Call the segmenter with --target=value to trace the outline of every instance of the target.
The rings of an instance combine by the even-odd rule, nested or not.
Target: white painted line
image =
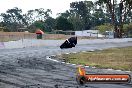
[[[69,53],[64,53],[67,54],[71,54]]]
[[[65,64],[69,64],[71,63],[67,63]]]
[[[72,53],[76,53],[78,52],[74,52]]]
[[[91,68],[95,68],[97,67],[93,67]]]
[[[87,68],[89,68],[89,66],[84,66]]]
[[[46,59],[51,59],[51,57],[50,56],[46,56]]]
[[[53,59],[52,60],[50,56],[46,56],[46,59],[49,60],[56,62],[60,62],[57,60]]]
[[[50,56],[55,57],[57,55],[52,55]]]
[[[114,70],[117,71],[122,71],[120,70]]]
[[[52,59],[51,60],[51,61],[58,62],[60,61]]]
[[[130,73],[132,71],[124,71]]]
[[[94,50],[89,50],[92,51],[96,51]]]
[[[85,53],[86,52],[88,51],[81,51]]]
[[[74,66],[77,64],[70,64]]]
[[[114,70],[112,69],[106,69],[109,70]]]

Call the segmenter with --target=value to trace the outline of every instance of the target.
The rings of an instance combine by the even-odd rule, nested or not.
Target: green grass
[[[126,47],[122,48],[113,48],[100,51],[90,52],[82,52],[75,54],[70,54],[68,55],[64,54],[60,56],[57,57],[64,58],[66,62],[77,64],[87,65],[92,66],[94,66],[98,68],[110,68],[124,70],[132,71],[132,47]]]

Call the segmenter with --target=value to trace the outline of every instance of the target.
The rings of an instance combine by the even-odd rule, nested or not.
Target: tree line
[[[120,0],[119,4],[118,2],[117,4],[117,0],[96,0],[96,2],[88,1],[81,1],[71,2],[70,5],[70,9],[62,13],[58,13],[58,16],[55,18],[51,17],[52,11],[51,9],[46,9],[41,8],[27,11],[27,13],[23,14],[21,9],[17,7],[12,8],[7,10],[6,13],[1,13],[0,16],[2,19],[0,23],[0,27],[4,27],[4,31],[14,32],[19,31],[20,28],[28,28],[26,29],[30,32],[35,32],[36,29],[39,28],[46,32],[52,32],[56,30],[69,31],[70,31],[91,30],[89,29],[94,30],[96,29],[101,31],[99,32],[104,32],[107,30],[111,31],[113,30],[115,34],[115,37],[120,38],[121,38],[123,33],[126,32],[131,31],[132,29],[131,27],[132,23],[132,0]]]

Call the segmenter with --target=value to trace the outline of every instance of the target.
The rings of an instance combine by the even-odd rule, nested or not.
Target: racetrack
[[[132,42],[131,41],[123,42],[115,42],[111,41],[111,42],[88,43],[87,44],[88,40],[84,40],[84,41],[79,43],[75,48],[61,50],[58,46],[49,46],[33,47],[14,49],[1,49],[0,52],[0,88],[107,88],[132,88],[132,83],[128,84],[87,84],[83,86],[78,85],[76,81],[76,65],[68,64],[56,61],[50,60],[52,59],[47,59],[47,56],[55,55],[65,53],[73,53],[77,52],[86,51],[100,50],[113,47],[119,47],[132,46]],[[88,73],[117,73],[130,74],[132,77],[132,72],[128,72],[116,70],[101,69],[88,67],[86,69]],[[53,59],[57,59],[58,60],[59,59],[55,58]]]

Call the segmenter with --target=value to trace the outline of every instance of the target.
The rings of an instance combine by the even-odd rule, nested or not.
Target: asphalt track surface
[[[51,46],[39,47],[33,47],[17,49],[6,49],[0,50],[0,88],[132,88],[132,83],[126,84],[86,84],[82,86],[77,84],[76,79],[76,65],[72,64],[64,63],[63,62],[49,59],[47,57],[64,53],[73,53],[87,51],[100,50],[113,47],[121,47],[132,46],[132,42],[126,42],[122,43],[114,43],[86,44],[77,45],[75,48],[68,49],[64,49],[62,50],[57,46],[49,47]],[[130,74],[132,77],[132,72],[121,71],[119,70],[101,69],[89,67],[86,68],[86,69],[88,73],[112,73],[119,74],[117,73]],[[52,59],[56,59],[58,58],[54,58]]]

